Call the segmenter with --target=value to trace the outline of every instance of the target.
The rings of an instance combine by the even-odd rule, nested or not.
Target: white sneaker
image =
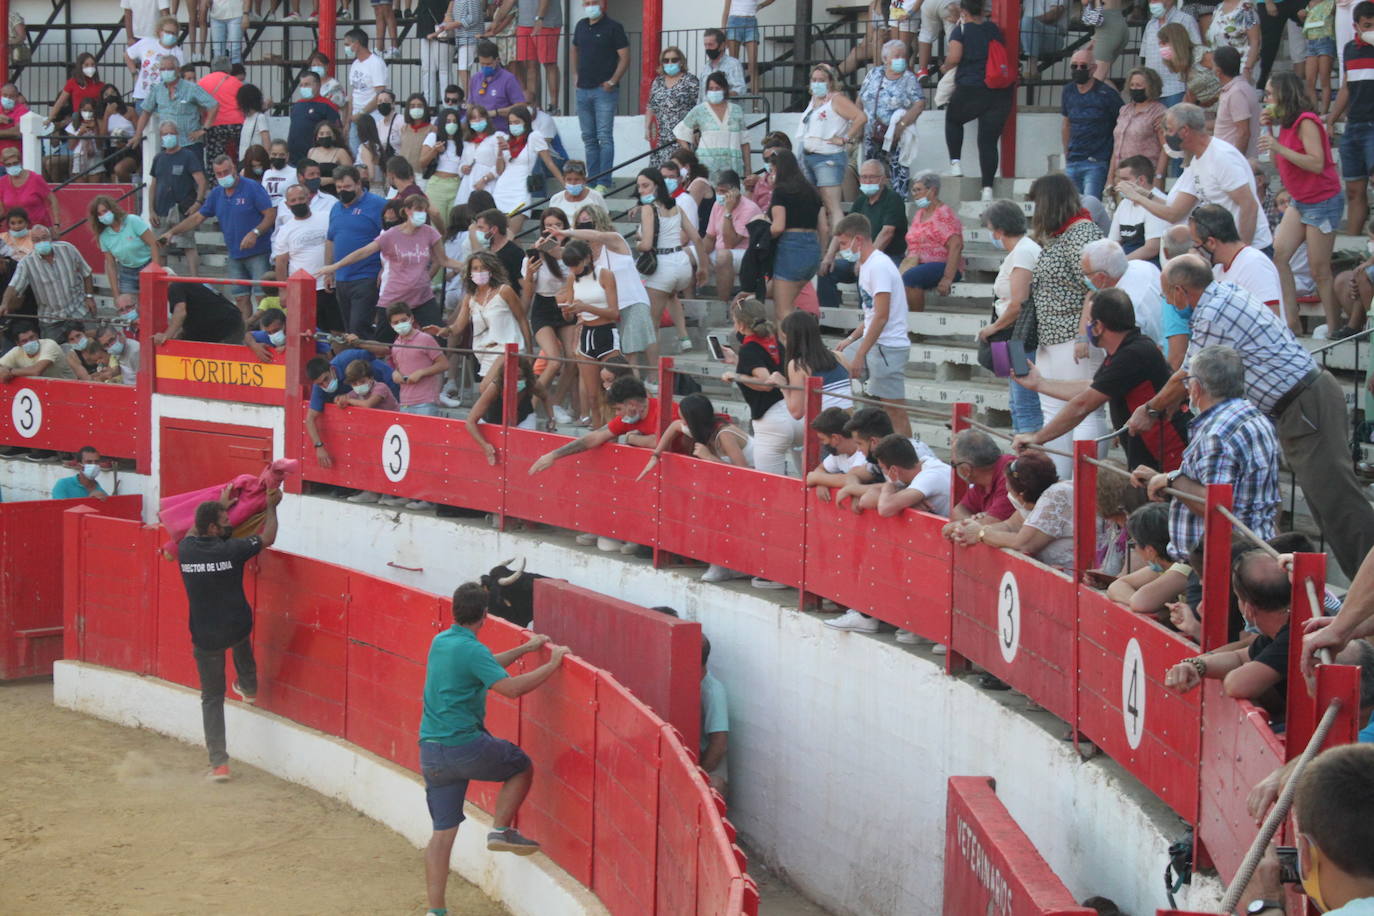
[[[898,643],[907,644],[916,644],[919,639],[917,635],[911,631],[899,628],[896,632],[895,638]]]
[[[836,629],[857,632],[876,633],[880,627],[877,619],[866,617],[852,608],[836,619],[824,621],[824,625]]]
[[[589,546],[596,544],[598,539],[596,535],[589,533],[582,533],[577,535],[575,540],[578,545]]]
[[[427,510],[433,508],[433,504],[427,501],[419,500],[414,500],[406,503],[405,508],[412,510]]]
[[[554,420],[561,425],[572,425],[576,419],[561,405],[555,405],[553,409]]]
[[[963,173],[960,160],[956,159],[950,159],[949,168],[947,175],[951,177],[962,177]]]
[[[446,392],[441,392],[437,399],[441,406],[450,409],[460,409],[463,405],[461,400],[451,396]]]
[[[648,394],[652,396],[657,397],[659,393],[659,387],[657,382],[652,380],[646,379],[643,383]]]
[[[788,587],[784,584],[758,577],[751,578],[751,586],[758,589],[773,590],[780,590]]]
[[[693,350],[693,345],[691,339],[687,337],[680,338],[679,345],[680,352],[687,352]]]
[[[746,578],[750,577],[745,573],[741,573],[719,565],[711,564],[703,575],[700,581],[707,582],[718,582]]]
[[[607,537],[597,537],[596,544],[598,550],[605,552],[617,552],[623,547],[623,542],[619,540]]]
[[[374,504],[379,502],[380,498],[380,494],[370,491],[362,491],[346,498],[346,502],[357,504]]]
[[[625,542],[619,547],[619,552],[624,555],[634,555],[638,550],[640,546],[632,542]]]
[[[993,189],[990,187],[983,187],[981,193],[980,201],[989,202],[993,200]]]
[[[409,497],[399,496],[386,496],[379,499],[379,504],[388,507],[402,507],[407,505],[410,501]]]
[[[939,656],[945,656],[948,652],[947,646],[943,644],[935,643],[931,649],[932,654]]]

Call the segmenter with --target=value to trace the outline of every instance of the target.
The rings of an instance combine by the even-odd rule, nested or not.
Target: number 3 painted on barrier
[[[394,483],[402,480],[407,475],[410,459],[410,448],[405,428],[399,425],[392,425],[387,430],[383,438],[382,453],[383,470],[388,480]]]
[[[1004,661],[1010,664],[1014,661],[1019,647],[1020,625],[1019,589],[1016,578],[1011,571],[1006,571],[1003,576],[999,585],[997,634],[999,647]]]
[[[24,388],[17,392],[12,403],[12,423],[17,433],[24,438],[31,438],[38,434],[42,425],[43,414],[41,401],[36,393],[32,389]]]
[[[1128,742],[1133,751],[1139,747],[1143,735],[1146,709],[1146,685],[1143,673],[1143,658],[1138,641],[1133,637],[1129,642],[1123,659],[1122,680],[1122,707],[1123,722]]]

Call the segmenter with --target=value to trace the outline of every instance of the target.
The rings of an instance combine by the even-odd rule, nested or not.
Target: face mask
[[[277,170],[281,170],[285,168],[287,160],[283,157],[275,157],[269,160],[273,169]]]
[[[89,479],[93,480],[97,478],[101,470],[99,464],[82,464],[82,474]]]
[[[1177,152],[1181,151],[1183,147],[1183,142],[1180,134],[1166,134],[1165,139],[1166,143],[1170,150]]]
[[[216,178],[217,184],[223,189],[227,190],[233,187],[237,179],[235,175],[232,174]]]
[[[339,386],[338,378],[332,376],[327,383],[319,386],[324,393],[328,394],[332,394],[336,392]]]
[[[341,190],[336,188],[336,193],[339,201],[346,205],[351,204],[357,197],[357,190]]]
[[[445,108],[452,108],[456,109],[461,103],[461,100],[457,98],[445,98],[444,102]]]
[[[665,75],[670,76],[675,76],[679,74],[681,70],[681,64],[676,62],[662,64]]]
[[[377,112],[385,118],[390,115],[393,109],[392,103],[386,102],[381,102],[376,107]]]
[[[318,191],[321,185],[321,178],[311,178],[302,180],[302,185],[313,194]]]
[[[810,85],[811,94],[816,97],[821,97],[827,95],[829,91],[829,84],[824,81],[812,81]]]
[[[643,418],[643,414],[634,414],[630,415],[626,415],[621,418],[622,423],[632,426],[641,422]]]
[[[476,235],[480,245],[485,248],[489,248],[492,240],[492,233],[490,232],[478,231]]]
[[[1087,331],[1088,342],[1091,347],[1100,347],[1100,335],[1095,332],[1093,326],[1091,323]],[[1094,286],[1090,288],[1096,289],[1096,287]]]
[[[876,195],[881,191],[881,184],[860,184],[859,188],[862,194],[870,197]]]
[[[5,169],[7,174],[12,177],[18,177],[23,171],[22,165],[17,164],[6,166]]]
[[[92,111],[86,110],[81,111],[81,116],[84,121],[93,121],[95,117],[95,113]]]
[[[116,340],[106,347],[107,352],[113,356],[119,356],[124,352],[125,346],[123,342]]]
[[[722,52],[722,48],[716,47],[718,48],[710,48],[706,49],[706,53],[709,59],[714,60],[720,56]]]
[[[640,200],[641,204],[648,205],[653,204],[656,199],[656,194],[651,193],[649,194],[640,195]]]
[[[673,193],[679,188],[679,181],[675,178],[664,178],[665,184],[669,193]]]
[[[300,89],[301,98],[304,100],[311,100],[315,95],[315,90],[313,87],[305,86]]]
[[[426,113],[426,109],[422,107],[414,106],[408,109],[408,112],[412,120],[416,120],[417,121],[423,119]]]
[[[411,332],[413,328],[413,323],[409,321],[402,321],[393,325],[393,330],[399,339],[408,336]]]
[[[488,123],[486,120],[478,120],[474,121],[469,121],[469,126],[475,134],[481,134],[487,129]]]
[[[926,198],[913,199],[914,206],[918,209],[926,209],[930,204],[930,200]]]
[[[135,309],[120,315],[120,319],[131,324],[137,322],[138,318],[138,311]]]
[[[893,73],[900,74],[906,71],[907,67],[907,58],[895,58],[890,62],[889,67]]]
[[[1368,44],[1374,44],[1374,31],[1366,31],[1360,33],[1361,40]]]
[[[87,78],[93,78],[96,74],[96,68],[93,66],[88,66],[82,68],[83,75]]]
[[[15,100],[9,97],[0,97],[0,106],[3,106],[4,110],[8,111],[13,109],[16,103]]]
[[[1301,856],[1299,860],[1299,869],[1304,893],[1313,901],[1322,912],[1327,912],[1329,908],[1324,900],[1320,884],[1320,854],[1316,847],[1304,835],[1303,839],[1307,845],[1310,867],[1306,869],[1301,867]]]
[[[42,241],[35,242],[34,251],[38,256],[46,256],[51,254],[53,246],[51,241],[44,240]]]
[[[174,70],[160,70],[160,78],[163,84],[171,84],[177,80],[177,72]]]
[[[491,276],[490,272],[486,271],[474,271],[471,275],[471,279],[474,284],[479,287],[485,286],[490,282]]]
[[[1098,291],[1099,287],[1093,281],[1090,276],[1084,275],[1082,278],[1083,284],[1087,287],[1089,291],[1094,292]]]
[[[265,170],[263,166],[259,165],[253,165],[251,168],[252,173],[259,176],[263,175]]]
[[[89,341],[87,338],[83,337],[71,344],[71,348],[79,352],[84,350],[88,347]]]
[[[509,123],[509,131],[512,136],[519,137],[525,134],[526,130],[526,126],[524,124],[517,122]]]
[[[838,251],[836,256],[847,262],[853,263],[857,262],[859,256],[859,252],[850,248],[846,248]]]
[[[372,383],[362,383],[351,385],[354,394],[361,397],[366,397],[372,389]]]
[[[114,212],[108,210],[103,213],[99,214],[97,218],[100,223],[106,226],[112,225],[115,218]]]
[[[584,188],[584,184],[567,182],[564,189],[567,195],[575,197],[581,194]]]
[[[300,219],[305,219],[309,217],[311,211],[308,203],[289,204],[289,208],[293,215]]]
[[[345,58],[350,59],[356,58],[357,50],[352,44],[345,44],[343,52]]]
[[[483,76],[489,78],[493,77],[497,74],[498,68],[494,65],[483,65],[480,69]]]
[[[269,333],[268,338],[270,344],[274,347],[282,347],[286,341],[286,334],[284,330],[278,330]]]
[[[19,229],[11,230],[10,234],[13,238],[20,239],[27,237],[29,234],[29,230],[25,228],[23,229]],[[1371,253],[1374,253],[1374,243],[1370,244]]]
[[[1003,239],[999,237],[992,237],[992,245],[999,250],[1006,250],[1005,243]]]
[[[25,354],[29,356],[35,356],[39,351],[40,345],[40,341],[36,340],[30,340],[22,344],[22,347]]]
[[[1144,103],[1147,99],[1147,91],[1144,89],[1139,89],[1133,88],[1129,90],[1130,99],[1134,103]]]
[[[231,539],[233,534],[232,529],[221,529],[219,534],[217,535],[220,540],[225,541]]]
[[[707,90],[706,97],[709,104],[720,104],[724,102],[725,98],[725,92],[721,90]]]
[[[584,11],[588,19],[593,20],[600,18],[602,12],[600,5],[584,5]]]
[[[1162,45],[1159,49],[1159,55],[1162,61],[1174,61],[1174,52],[1172,47],[1168,45]]]
[[[317,65],[311,67],[310,70],[314,73],[323,81],[326,76],[326,67]]]
[[[453,121],[445,122],[444,129],[447,135],[452,136],[457,135],[459,128],[459,124]]]
[[[160,40],[163,46],[170,48],[175,46],[178,40],[176,34],[165,33],[160,34]]]
[[[1163,17],[1166,13],[1166,9],[1163,3],[1157,2],[1150,2],[1148,7],[1151,17],[1158,19]]]
[[[1074,83],[1078,85],[1086,85],[1092,78],[1091,70],[1081,69],[1074,69],[1072,75]]]
[[[332,135],[324,135],[317,138],[317,145],[322,148],[328,149],[333,147],[335,142]]]
[[[428,215],[426,211],[414,211],[409,214],[409,220],[415,227],[423,226],[427,223]]]

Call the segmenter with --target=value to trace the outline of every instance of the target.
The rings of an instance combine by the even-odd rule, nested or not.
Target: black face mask
[[[376,107],[376,109],[384,118],[390,115],[393,109],[392,103],[386,102],[380,102]]]
[[[301,203],[289,205],[291,211],[297,218],[304,219],[310,216],[311,209],[309,203]]]
[[[1072,71],[1072,77],[1074,82],[1079,85],[1086,85],[1092,78],[1092,74],[1090,69],[1077,68]]]
[[[317,139],[317,145],[322,148],[332,148],[334,145],[334,138],[331,136],[322,136]]]
[[[318,192],[320,188],[321,182],[321,178],[312,178],[310,179],[304,179],[302,183],[307,189],[313,193]]]
[[[356,190],[351,190],[345,191],[340,189],[336,189],[337,196],[340,202],[346,205],[350,204],[356,199],[358,195]]]
[[[1182,150],[1183,146],[1181,135],[1177,134],[1166,134],[1165,139],[1167,146],[1172,150],[1176,152]]]
[[[1138,89],[1134,88],[1129,90],[1130,98],[1132,102],[1137,104],[1145,102],[1147,99],[1147,91],[1144,89]]]
[[[273,169],[280,170],[285,168],[287,161],[285,157],[275,157],[270,160],[270,163]]]
[[[722,52],[721,48],[717,47],[717,48],[706,49],[706,53],[709,58],[713,60],[720,56]]]

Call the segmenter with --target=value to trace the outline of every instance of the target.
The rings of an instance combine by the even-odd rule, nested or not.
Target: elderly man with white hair
[[[1066,172],[1082,194],[1101,199],[1113,150],[1115,125],[1124,101],[1119,91],[1094,77],[1094,63],[1091,49],[1086,47],[1074,52],[1070,64],[1070,72],[1074,85],[1063,89],[1061,100],[1062,125],[1061,129]]]
[[[1081,266],[1086,285],[1094,291],[1109,288],[1119,288],[1128,295],[1134,308],[1135,322],[1142,333],[1163,350],[1166,344],[1162,324],[1164,305],[1159,283],[1160,271],[1152,262],[1128,259],[1122,247],[1116,242],[1109,239],[1101,239],[1085,244],[1081,258]]]

